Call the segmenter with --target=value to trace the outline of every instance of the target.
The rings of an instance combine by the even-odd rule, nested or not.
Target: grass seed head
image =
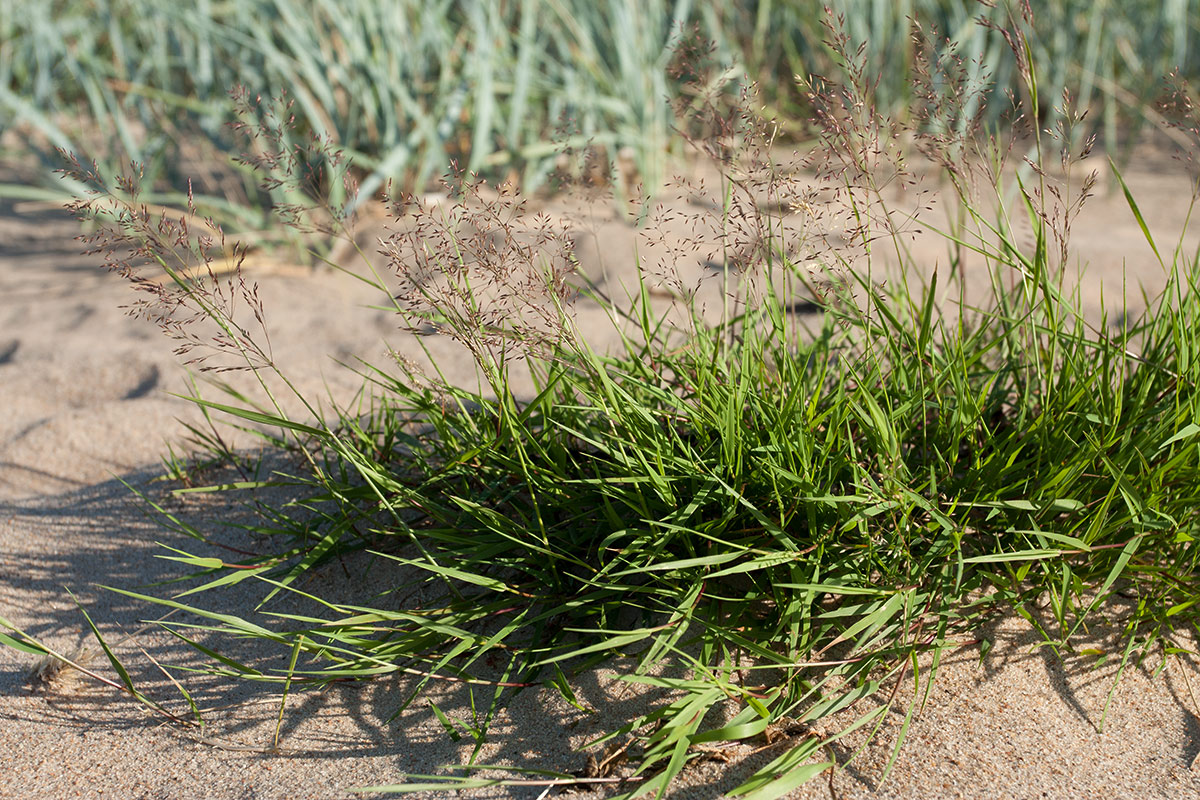
[[[80,646],[67,655],[65,659],[53,654],[48,653],[37,659],[27,671],[26,682],[32,692],[51,695],[70,694],[79,687],[85,676],[75,666],[87,666],[94,658],[95,652]]]

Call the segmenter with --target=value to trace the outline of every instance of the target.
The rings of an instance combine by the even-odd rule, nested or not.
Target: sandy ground
[[[198,422],[196,408],[170,394],[186,390],[185,373],[160,332],[120,310],[132,297],[124,282],[78,252],[76,225],[59,212],[7,203],[0,206],[0,615],[49,643],[70,652],[91,642],[69,588],[126,661],[140,687],[181,714],[186,708],[154,662],[198,667],[195,653],[160,630],[141,627],[157,610],[99,587],[106,585],[136,589],[177,574],[156,543],[196,549],[196,543],[147,519],[127,483],[205,530],[218,530],[246,514],[230,500],[178,501],[157,477],[168,441],[181,446],[182,420]],[[83,679],[35,692],[28,678],[32,656],[0,648],[0,797],[349,798],[353,787],[386,784],[465,760],[470,748],[447,738],[424,700],[392,719],[409,685],[394,679],[288,698],[278,748],[273,750],[280,697],[269,689],[200,675],[183,676],[208,721],[203,731],[165,722],[104,686]],[[1116,667],[1083,655],[1059,660],[1022,621],[1007,618],[987,632],[997,646],[982,662],[975,646],[950,652],[887,782],[878,784],[904,714],[890,714],[877,741],[849,766],[798,791],[797,797],[981,798],[1200,797],[1200,724],[1192,688],[1200,695],[1200,673],[1193,662],[1155,657],[1127,671],[1099,728]],[[257,274],[279,361],[311,397],[349,398],[359,382],[333,362],[358,357],[383,363],[389,348],[412,348],[388,313],[364,308],[378,299],[346,277],[327,271],[302,277],[265,270]],[[648,699],[615,678],[617,664],[579,677],[575,690],[600,713],[585,715],[548,690],[527,690],[499,715],[478,761],[571,771],[584,767],[584,756],[571,751],[610,723],[642,711]],[[1101,287],[1109,298],[1120,293],[1123,273],[1155,290],[1162,276],[1119,192],[1101,191],[1075,226],[1076,253],[1090,266],[1083,287],[1085,309],[1098,317]],[[1190,183],[1167,164],[1127,175],[1151,226],[1170,250],[1186,217]],[[720,752],[688,769],[671,797],[719,798],[785,745],[757,743]],[[621,222],[599,220],[579,242],[584,268],[615,291],[627,272],[635,234]],[[309,590],[350,596],[365,590],[335,568],[310,578]],[[467,696],[448,685],[430,695],[453,717],[468,719]],[[244,612],[257,597],[248,588],[220,595],[221,608]],[[265,666],[284,666],[287,654],[247,647],[242,657]],[[539,787],[475,791],[478,796],[551,797]],[[1111,649],[1114,633],[1099,623],[1089,634],[1095,647]],[[704,275],[706,253],[679,261],[687,275]],[[605,338],[597,310],[582,309],[583,324]],[[92,646],[89,665],[107,676],[113,673]],[[468,373],[450,348],[442,351],[462,377]],[[945,263],[942,249],[929,249],[924,263]],[[852,741],[837,746],[839,759],[852,754]],[[612,789],[601,788],[575,797],[603,797]],[[654,244],[642,242],[642,257],[653,259]],[[370,579],[385,584],[400,577],[384,573]],[[234,530],[224,540],[244,543]]]

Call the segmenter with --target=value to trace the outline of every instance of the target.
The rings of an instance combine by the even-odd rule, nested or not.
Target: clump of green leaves
[[[597,3],[586,0],[530,0],[489,4],[403,0],[249,0],[239,3],[173,3],[162,0],[65,0],[51,4],[0,0],[0,130],[16,129],[20,159],[41,162],[34,184],[0,186],[4,195],[43,200],[83,192],[85,184],[56,181],[57,148],[94,160],[110,182],[132,161],[142,164],[147,199],[180,209],[190,184],[204,212],[241,231],[270,228],[270,208],[292,200],[259,188],[252,173],[223,163],[222,155],[241,149],[224,124],[239,112],[227,94],[236,85],[253,97],[288,94],[299,133],[322,136],[340,149],[362,183],[364,200],[392,179],[420,190],[452,160],[497,179],[512,176],[527,189],[537,188],[550,174],[564,137],[578,147],[602,146],[610,156],[629,147],[651,191],[665,175],[664,153],[682,144],[672,133],[671,99],[688,97],[687,88],[670,75],[671,56],[691,29],[713,42],[718,60],[759,83],[762,97],[793,135],[807,138],[809,107],[792,76],[824,75],[841,81],[844,55],[827,41],[823,9],[842,16],[852,53],[859,47],[875,80],[871,102],[886,113],[903,113],[913,99],[908,76],[927,56],[913,44],[911,22],[915,18],[945,38],[935,46],[963,60],[975,80],[990,82],[993,101],[1020,89],[1020,78],[1002,36],[975,24],[976,17],[999,21],[1022,0],[979,3],[972,0],[769,0],[753,4],[655,0]],[[1103,128],[1109,148],[1117,148],[1120,121],[1139,121],[1161,75],[1177,68],[1186,80],[1197,76],[1193,2],[1101,2],[1061,0],[1040,9],[1033,46],[1046,97],[1056,97],[1069,85]]]

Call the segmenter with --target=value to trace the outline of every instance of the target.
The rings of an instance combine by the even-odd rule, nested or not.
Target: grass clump
[[[147,201],[182,209],[189,185],[202,209],[233,231],[270,229],[270,208],[296,199],[260,189],[250,171],[225,169],[219,156],[239,147],[223,124],[239,111],[226,92],[239,85],[252,97],[288,93],[300,135],[318,134],[340,148],[366,190],[364,198],[390,180],[418,190],[441,173],[452,158],[497,181],[510,177],[532,191],[550,175],[563,136],[613,155],[628,147],[652,189],[665,175],[664,153],[683,144],[672,132],[671,98],[686,96],[670,74],[670,59],[685,32],[694,28],[713,43],[720,61],[760,82],[762,95],[794,136],[808,136],[806,100],[794,87],[793,75],[842,77],[839,55],[826,41],[823,8],[843,16],[852,49],[861,46],[876,81],[870,100],[885,113],[902,113],[912,101],[907,75],[925,56],[912,44],[911,18],[943,32],[977,79],[990,78],[995,100],[1021,85],[1002,36],[974,24],[976,16],[1002,22],[1011,4],[957,0],[768,0],[750,5],[735,2],[538,0],[488,4],[405,0],[249,0],[239,3],[173,3],[162,0],[64,0],[51,4],[1,0],[0,10],[0,132],[13,129],[12,156],[41,167],[27,183],[0,186],[0,195],[56,202],[87,187],[54,179],[58,148],[90,155],[110,181],[132,161],[142,164]],[[1138,121],[1157,92],[1156,78],[1175,67],[1186,80],[1198,75],[1192,3],[1058,1],[1042,5],[1034,45],[1047,97],[1072,85],[1115,151],[1121,121]]]
[[[265,403],[196,401],[246,424],[266,425],[305,468],[289,478],[305,492],[292,506],[263,507],[263,530],[293,536],[285,551],[236,563],[179,552],[208,592],[238,581],[261,580],[267,597],[299,592],[297,578],[338,556],[368,549],[406,581],[365,604],[309,596],[311,614],[216,615],[191,598],[132,596],[200,616],[161,624],[218,659],[218,672],[298,689],[395,674],[422,676],[409,702],[432,680],[467,683],[479,718],[469,730],[479,754],[495,711],[510,693],[545,682],[573,703],[572,676],[615,655],[633,659],[626,679],[664,689],[668,698],[600,739],[628,759],[619,776],[555,774],[553,783],[611,780],[623,797],[665,792],[705,743],[753,740],[787,720],[804,727],[837,716],[835,731],[800,738],[729,794],[775,798],[830,768],[821,747],[860,726],[880,726],[899,682],[933,681],[941,651],[973,641],[988,615],[1015,610],[1062,653],[1117,593],[1135,600],[1122,618],[1121,668],[1151,652],[1183,653],[1174,631],[1195,626],[1200,447],[1198,262],[1175,251],[1166,290],[1141,317],[1113,326],[1086,319],[1066,286],[1070,224],[1092,184],[1060,182],[1046,166],[1073,142],[1065,125],[1054,135],[1013,123],[1038,156],[1028,169],[1009,168],[1006,148],[977,132],[978,110],[961,126],[940,125],[931,99],[913,140],[958,191],[958,224],[942,233],[955,258],[950,274],[928,273],[908,255],[913,212],[897,205],[886,184],[908,178],[896,129],[853,82],[805,86],[823,135],[808,164],[823,181],[815,189],[778,163],[771,126],[749,114],[708,118],[722,175],[719,246],[740,256],[721,278],[718,321],[680,278],[672,306],[663,306],[649,267],[626,299],[580,283],[567,234],[523,218],[516,196],[485,197],[467,175],[455,176],[450,210],[432,211],[403,196],[392,207],[419,223],[386,243],[393,272],[362,273],[414,333],[449,335],[472,357],[481,381],[475,389],[452,384],[400,357],[390,368],[362,367],[370,403],[328,417],[303,397],[307,419],[286,414],[269,348],[234,319],[234,303],[191,268],[214,243],[181,238],[176,223],[141,213],[135,195],[102,193],[78,204],[79,213],[116,213],[99,245],[131,244],[174,280],[153,286],[146,309],[191,346],[213,339],[173,326],[180,308],[215,328],[217,349],[240,360],[261,382]],[[272,640],[291,653],[287,670],[259,671],[221,654],[225,637]],[[1017,51],[1031,121],[1040,102],[1022,19],[1002,29]],[[619,333],[619,347],[600,351],[578,325],[577,306],[601,309]],[[817,234],[795,238],[795,221],[819,222],[822,213],[849,222],[844,244]],[[468,788],[496,782],[472,777],[465,774],[419,778],[391,789]],[[821,312],[815,328],[794,312],[796,297],[809,297]],[[967,276],[986,273],[985,299],[967,302]],[[227,291],[243,293],[261,323],[252,289],[232,282]],[[950,59],[938,75],[961,75],[962,63]],[[135,282],[141,267],[113,252]],[[917,670],[918,657],[931,653],[933,670]]]

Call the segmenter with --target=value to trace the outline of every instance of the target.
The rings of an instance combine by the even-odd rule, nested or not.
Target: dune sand
[[[76,224],[59,211],[8,203],[0,205],[0,615],[68,653],[82,646],[89,665],[111,677],[67,588],[92,616],[146,693],[184,714],[186,708],[154,662],[195,667],[200,663],[190,648],[141,622],[161,612],[98,587],[102,584],[135,589],[177,574],[156,543],[189,549],[200,545],[149,520],[127,483],[209,531],[245,515],[230,499],[173,500],[157,477],[168,441],[181,447],[183,421],[199,422],[196,408],[170,394],[186,390],[185,373],[160,332],[120,310],[133,297],[124,282],[78,252]],[[109,688],[86,679],[63,680],[44,690],[30,683],[31,656],[0,648],[0,797],[348,798],[353,787],[391,783],[467,759],[469,743],[449,741],[424,699],[390,720],[407,689],[402,679],[342,686],[289,698],[275,751],[279,696],[267,688],[198,675],[185,678],[198,703],[209,710],[204,731],[167,722]],[[1087,655],[1057,659],[1023,621],[1002,619],[991,632],[997,647],[981,662],[976,646],[951,652],[886,784],[877,785],[904,713],[890,714],[878,740],[848,767],[803,788],[798,797],[1129,798],[1200,798],[1200,772],[1191,768],[1200,751],[1200,674],[1193,660],[1151,658],[1126,673],[1098,730],[1117,659],[1098,669]],[[278,358],[311,396],[350,397],[358,382],[332,361],[356,356],[383,363],[389,346],[404,346],[391,315],[362,307],[377,300],[344,276],[322,271],[304,277],[265,270],[249,276],[259,281]],[[479,761],[575,771],[585,760],[571,748],[643,707],[646,700],[604,668],[580,678],[577,692],[601,713],[586,716],[547,690],[527,690],[499,715]],[[1152,256],[1118,192],[1095,197],[1074,231],[1078,254],[1090,264],[1084,306],[1096,310],[1102,285],[1110,298],[1120,291],[1122,270],[1153,288],[1162,282]],[[784,745],[759,742],[720,752],[690,768],[671,797],[719,798]],[[1183,223],[1191,184],[1169,166],[1131,171],[1128,178],[1157,234],[1172,243]],[[613,256],[634,234],[619,223],[608,223],[583,244],[603,242],[609,259],[584,261],[596,275],[617,285],[629,263]],[[352,591],[339,568],[311,576],[307,589],[330,593]],[[450,684],[430,695],[449,713],[466,719],[466,695]],[[473,796],[562,797],[565,792],[523,787],[478,790]],[[249,646],[240,654],[253,663],[282,667],[287,654]],[[255,597],[248,588],[220,595],[219,606],[245,613]],[[1110,647],[1114,632],[1099,624],[1088,634],[1095,647]],[[854,741],[837,746],[839,759],[851,754]],[[578,797],[603,797],[613,789],[601,787]],[[235,530],[218,535],[240,542]]]

